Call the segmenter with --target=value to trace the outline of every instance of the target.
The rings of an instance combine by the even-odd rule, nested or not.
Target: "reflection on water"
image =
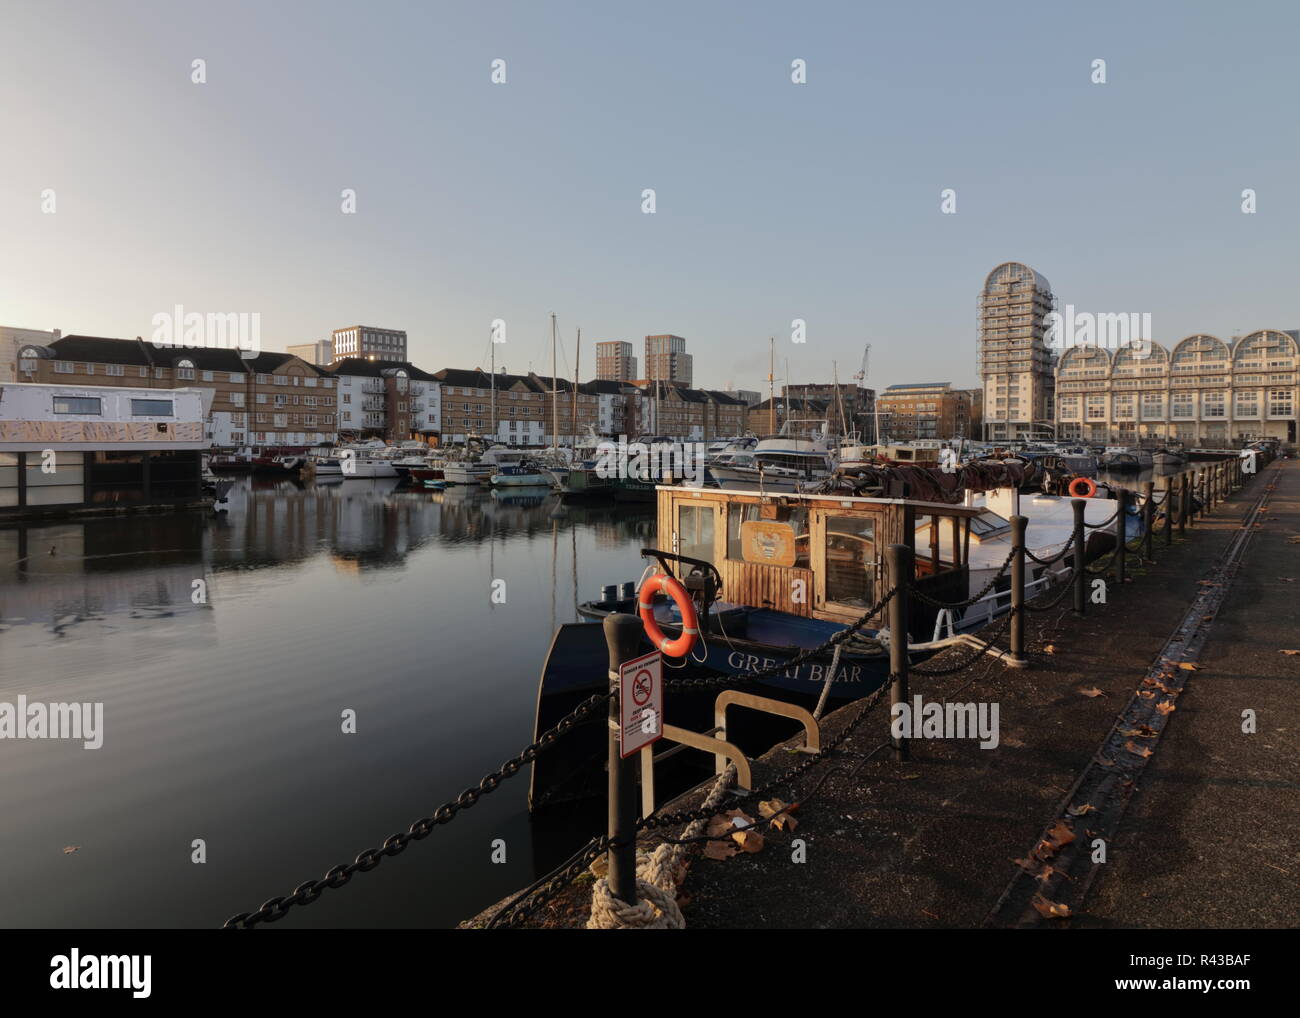
[[[350,481],[315,487],[245,478],[233,488],[229,513],[144,516],[0,529],[0,700],[104,702],[105,737],[99,751],[58,740],[0,740],[5,780],[0,783],[0,921],[9,926],[213,926],[345,861],[428,813],[528,743],[541,662],[556,624],[576,619],[574,605],[605,583],[639,574],[638,550],[654,535],[651,507],[565,507],[543,490],[403,492],[391,481]],[[520,776],[404,854],[284,920],[290,926],[445,926],[527,883],[596,830],[590,815],[541,845],[526,814],[526,776]],[[506,863],[491,863],[491,842],[506,839]],[[356,735],[341,732],[343,711],[356,711]],[[207,862],[191,862],[194,840],[204,839]],[[492,581],[504,580],[505,604],[492,603]]]

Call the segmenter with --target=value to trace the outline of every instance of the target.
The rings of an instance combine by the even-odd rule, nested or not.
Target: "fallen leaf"
[[[771,819],[772,828],[782,831],[793,831],[797,826],[797,822],[787,811],[790,807],[782,800],[776,799],[759,802],[759,814],[766,819]]]
[[[729,841],[711,841],[706,843],[703,853],[703,857],[710,859],[721,861],[737,854],[738,850],[735,844]]]
[[[1153,751],[1147,747],[1140,747],[1130,740],[1125,743],[1125,749],[1131,753],[1143,758],[1147,758],[1153,755]]]
[[[1156,705],[1156,709],[1161,713],[1166,715],[1176,710],[1176,706],[1171,701],[1164,701]]]
[[[747,830],[733,832],[732,838],[746,853],[758,853],[764,846],[764,839],[757,831]]]
[[[1096,810],[1096,807],[1091,804],[1081,804],[1083,805],[1069,807],[1067,811],[1074,816],[1080,816]]]
[[[1056,649],[1053,644],[1049,644],[1044,647],[1044,652],[1048,654],[1056,654]]]
[[[1047,918],[1067,918],[1072,914],[1068,905],[1050,901],[1040,894],[1036,894],[1031,901],[1035,909],[1043,916]]]
[[[71,845],[69,846],[65,846],[63,850],[64,854],[71,854],[77,852],[80,846]]]
[[[1295,656],[1300,655],[1300,649],[1284,649],[1279,652],[1288,656]]]
[[[1191,671],[1199,670],[1199,666],[1192,662],[1185,661],[1179,663],[1178,667],[1181,669]]]
[[[1105,692],[1095,687],[1085,689],[1080,689],[1079,692],[1083,695],[1090,698],[1095,698],[1099,696],[1108,696]]]

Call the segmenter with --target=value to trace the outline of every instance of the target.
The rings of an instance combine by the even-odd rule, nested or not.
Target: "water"
[[[0,740],[0,924],[12,927],[212,927],[344,862],[431,812],[530,742],[539,671],[553,631],[603,584],[637,577],[642,566],[636,549],[653,542],[653,507],[562,507],[553,496],[454,490],[443,493],[398,492],[393,481],[351,481],[315,487],[241,479],[227,515],[178,514],[0,529],[0,701],[102,701],[105,739],[98,751],[64,740]],[[601,828],[599,812],[558,818],[542,829],[526,816],[527,770],[428,838],[284,920],[279,927],[449,927],[530,882]],[[506,604],[491,603],[492,580],[505,580]],[[357,734],[343,735],[341,714],[355,710]],[[493,840],[504,839],[506,863],[492,863]],[[192,862],[195,838],[206,842],[206,863]],[[207,604],[192,604],[197,579],[206,583]]]

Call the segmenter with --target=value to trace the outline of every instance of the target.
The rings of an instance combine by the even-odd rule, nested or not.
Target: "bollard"
[[[908,703],[908,620],[910,608],[910,587],[914,573],[913,550],[908,545],[894,544],[887,548],[887,564],[889,576],[895,587],[895,593],[889,604],[890,668],[892,679],[890,695],[891,719],[896,716],[893,710],[895,705]],[[891,741],[896,762],[910,759],[908,736],[894,737],[891,723]]]
[[[621,725],[618,697],[620,665],[640,654],[642,626],[638,616],[614,613],[606,616],[603,624],[609,655],[609,678],[611,691],[615,694],[610,701],[608,741],[608,834],[612,843],[608,853],[608,885],[613,896],[630,905],[637,904],[635,831],[638,811],[636,773],[634,769],[637,756],[622,759],[619,738]]]
[[[1024,629],[1025,557],[1027,517],[1016,515],[1010,518],[1013,549],[1011,565],[1011,592],[1010,655],[1006,663],[1013,667],[1024,667],[1028,664],[1024,651]]]
[[[1153,560],[1154,504],[1153,500],[1154,490],[1154,482],[1144,482],[1143,523],[1144,530],[1143,549],[1143,558],[1149,561]]]
[[[1074,515],[1073,531],[1074,535],[1074,604],[1073,609],[1075,613],[1081,615],[1085,614],[1086,592],[1086,556],[1085,499],[1073,499],[1071,503]]]
[[[1190,490],[1188,472],[1184,470],[1179,477],[1179,503],[1180,507],[1178,527],[1180,536],[1184,538],[1190,509]]]
[[[1174,492],[1174,477],[1166,477],[1165,482],[1163,529],[1164,545],[1168,548],[1172,543],[1172,532],[1173,514],[1175,505]]]
[[[1126,542],[1126,521],[1129,493],[1126,488],[1119,488],[1117,495],[1117,499],[1119,506],[1116,518],[1116,535],[1117,545],[1116,552],[1117,582],[1123,584],[1126,580],[1126,559],[1127,555]]]

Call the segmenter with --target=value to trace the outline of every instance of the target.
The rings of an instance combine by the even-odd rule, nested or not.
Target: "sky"
[[[566,376],[582,329],[582,378],[593,375],[595,340],[628,339],[642,358],[645,334],[685,336],[699,386],[766,389],[768,337],[776,337],[777,384],[850,379],[871,343],[868,386],[935,380],[974,386],[978,293],[989,270],[1009,259],[1031,264],[1077,311],[1151,313],[1155,340],[1300,327],[1296,293],[1300,147],[1295,106],[1300,78],[1300,5],[1292,3],[837,3],[695,2],[253,3],[3,0],[4,61],[0,61],[0,325],[148,339],[160,310],[260,313],[263,350],[327,337],[333,328],[359,324],[408,330],[411,360],[429,370],[487,365],[490,322],[506,321],[497,367],[550,373],[549,314],[557,313]],[[941,212],[943,190],[956,191],[956,214]],[[806,84],[792,82],[792,61],[805,60]],[[343,213],[343,189],[356,191],[356,213]],[[793,320],[806,322],[806,342],[791,341]],[[1255,191],[1256,212],[1242,213],[1243,190]],[[643,190],[655,190],[655,213],[643,213]],[[494,60],[505,60],[505,83],[492,82]],[[206,82],[193,82],[193,61],[205,61]],[[1105,84],[1093,83],[1096,59],[1105,60]]]

